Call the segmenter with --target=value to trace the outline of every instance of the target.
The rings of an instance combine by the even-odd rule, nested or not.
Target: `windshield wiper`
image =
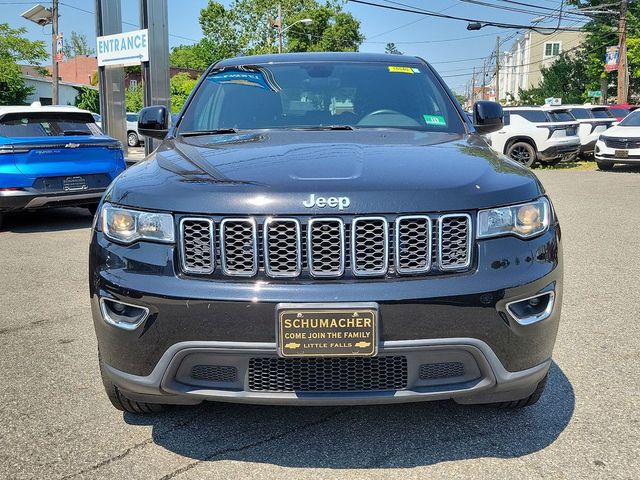
[[[308,130],[313,131],[320,130],[318,131],[329,130],[355,130],[355,127],[348,125],[327,125],[325,126],[321,125],[316,126],[310,126],[292,127],[292,129],[297,130]]]
[[[207,130],[182,132],[178,134],[183,137],[200,136],[213,135],[238,133],[238,130],[233,128],[221,128],[217,129]]]
[[[63,132],[63,136],[67,136],[86,135],[91,135],[93,134],[89,131],[81,130],[64,130]]]

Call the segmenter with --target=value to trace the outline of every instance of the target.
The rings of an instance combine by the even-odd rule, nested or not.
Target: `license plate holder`
[[[627,150],[615,150],[615,157],[618,158],[628,158],[629,154],[629,151]]]
[[[314,303],[302,303],[300,304],[278,304],[276,311],[276,333],[278,354],[283,357],[361,357],[376,356],[378,348],[378,325],[379,319],[377,303],[336,304]]]
[[[81,176],[72,176],[64,178],[63,183],[63,191],[78,191],[87,190],[88,188],[85,177]]]

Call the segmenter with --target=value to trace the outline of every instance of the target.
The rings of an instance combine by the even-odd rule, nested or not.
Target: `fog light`
[[[543,320],[549,317],[553,310],[555,299],[555,293],[552,291],[548,291],[532,297],[507,303],[506,308],[510,315],[521,325],[529,325]]]
[[[100,309],[105,322],[115,327],[129,331],[134,330],[148,317],[149,309],[145,307],[130,304],[112,299],[104,298],[100,298]]]

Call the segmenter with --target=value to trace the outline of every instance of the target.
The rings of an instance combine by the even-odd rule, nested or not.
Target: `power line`
[[[476,19],[465,17],[460,17],[437,12],[410,6],[402,3],[389,0],[387,2],[400,6],[385,5],[363,0],[346,0],[353,3],[361,4],[379,8],[410,13],[453,20],[462,21],[469,23],[479,23],[503,28],[537,30],[546,29],[534,26],[518,24],[496,22]],[[578,31],[575,29],[571,29],[563,27],[559,27],[553,30],[574,31]]]

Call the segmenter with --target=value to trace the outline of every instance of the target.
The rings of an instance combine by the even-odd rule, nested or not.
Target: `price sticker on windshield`
[[[448,125],[444,116],[434,115],[423,115],[424,120],[427,125],[446,126]]]
[[[389,72],[394,73],[405,73],[410,74],[419,73],[419,69],[415,68],[400,66],[388,66],[388,68]]]

